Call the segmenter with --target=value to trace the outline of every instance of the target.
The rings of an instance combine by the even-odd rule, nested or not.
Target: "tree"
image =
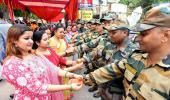
[[[143,11],[146,11],[151,8],[153,4],[158,4],[168,2],[170,2],[170,0],[120,0],[120,3],[127,5],[129,5],[127,6],[131,9],[133,9],[139,6],[143,6],[141,7],[145,10]]]
[[[141,1],[143,0],[120,0],[119,4],[120,3],[127,5],[128,5],[128,8],[132,9],[136,7],[141,5]]]

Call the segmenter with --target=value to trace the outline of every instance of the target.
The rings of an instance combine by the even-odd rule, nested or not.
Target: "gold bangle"
[[[70,91],[73,91],[73,88],[71,84],[70,87]]]
[[[74,76],[73,72],[70,78],[75,78],[75,74]]]
[[[65,73],[65,79],[66,77],[68,72]]]
[[[65,55],[67,55],[67,52],[65,50]]]

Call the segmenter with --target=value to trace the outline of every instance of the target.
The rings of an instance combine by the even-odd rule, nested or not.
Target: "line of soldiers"
[[[107,16],[102,19],[102,23],[98,20],[94,20],[90,21],[91,25],[90,29],[84,33],[76,37],[75,47],[70,50],[70,52],[76,52],[80,54],[80,57],[77,61],[85,63],[87,70],[86,80],[85,84],[93,83],[93,87],[88,90],[91,92],[99,88],[98,94],[93,95],[96,97],[101,96],[102,100],[119,100],[123,99],[132,100],[138,99],[142,100],[144,99],[151,100],[155,99],[156,100],[170,99],[170,70],[169,72],[170,66],[170,7],[159,7],[151,9],[147,12],[142,22],[135,27],[135,31],[140,33],[138,34],[132,34],[131,30],[128,28],[127,24],[120,21],[114,21],[109,17]],[[132,35],[137,35],[135,39],[130,38]],[[138,42],[140,46],[139,49]],[[97,27],[97,29],[94,28]]]

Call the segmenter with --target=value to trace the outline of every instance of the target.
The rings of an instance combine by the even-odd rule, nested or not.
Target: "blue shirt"
[[[6,54],[5,51],[6,53],[6,39],[8,30],[12,25],[5,21],[1,20],[0,21],[0,61],[1,63],[4,58],[5,58]]]

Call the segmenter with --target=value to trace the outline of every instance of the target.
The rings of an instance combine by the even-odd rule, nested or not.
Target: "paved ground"
[[[73,97],[72,100],[102,100],[99,98],[94,98],[93,95],[95,93],[88,92],[88,89],[91,87],[85,86],[84,85],[83,89],[82,89],[79,91],[75,92]],[[83,75],[84,70],[82,70],[75,73],[79,74]]]
[[[9,95],[13,93],[14,89],[14,88],[5,81],[4,80],[0,82],[0,100],[11,100],[9,96]]]
[[[88,88],[90,87],[83,86],[85,87],[81,90],[77,92],[75,92],[73,97],[72,100],[102,100],[99,98],[95,98],[93,97],[93,93],[88,92]]]

